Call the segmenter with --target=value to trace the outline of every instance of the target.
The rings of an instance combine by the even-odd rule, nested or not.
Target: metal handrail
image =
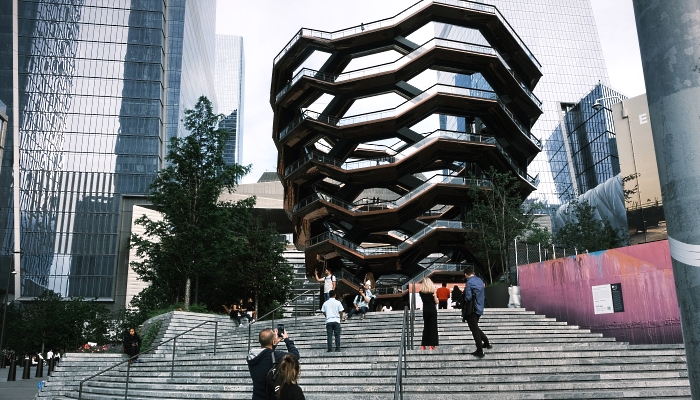
[[[208,323],[215,323],[214,354],[216,354],[216,350],[218,331],[218,325],[219,321],[205,321],[192,328],[189,329],[167,340],[161,342],[155,345],[153,345],[144,351],[139,352],[138,354],[131,357],[93,375],[82,380],[79,385],[79,395],[78,400],[82,399],[83,384],[88,381],[125,363],[129,362],[127,369],[127,375],[125,385],[125,399],[128,399],[128,382],[131,360],[136,359],[141,355],[148,353],[148,352],[157,348],[162,345],[171,341],[174,341],[171,363],[171,377],[172,377],[174,366],[176,339]]]
[[[408,307],[404,307],[404,311],[402,328],[397,365],[396,380],[395,387],[394,400],[403,400],[403,377],[407,377],[407,369],[406,349],[407,343],[406,336],[408,333],[407,329],[408,315]]]
[[[254,321],[248,324],[248,339],[247,341],[248,351],[250,351],[251,339],[251,326],[256,323],[261,321],[269,315],[273,314],[272,322],[272,326],[274,329],[274,323],[275,319],[273,313],[286,306],[291,302],[294,302],[295,306],[295,310],[294,314],[295,316],[295,320],[294,324],[296,327],[297,321],[297,299],[308,294],[316,291],[312,289],[309,289],[282,304],[281,305],[265,314]],[[312,308],[315,308],[315,296],[314,300]]]

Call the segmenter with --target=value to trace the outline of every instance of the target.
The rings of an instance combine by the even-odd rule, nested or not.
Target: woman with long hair
[[[365,283],[365,287],[374,293],[375,289],[376,289],[376,284],[374,276],[372,272],[367,272],[364,279]]]
[[[421,343],[421,350],[425,350],[426,346],[434,351],[439,344],[438,333],[437,310],[436,306],[438,303],[435,287],[431,279],[427,277],[421,281],[421,289],[419,294],[423,305],[423,315],[424,325]]]
[[[279,362],[278,370],[281,383],[281,387],[277,397],[281,400],[305,400],[305,397],[301,388],[298,386],[297,381],[300,375],[300,365],[298,360],[293,354],[286,354]]]

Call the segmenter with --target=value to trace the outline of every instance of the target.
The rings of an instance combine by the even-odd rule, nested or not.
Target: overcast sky
[[[245,63],[244,123],[243,134],[243,164],[252,164],[252,171],[242,183],[256,182],[264,171],[276,171],[276,149],[272,140],[272,109],[269,103],[272,60],[301,27],[333,31],[393,16],[416,1],[414,0],[217,0],[217,33],[244,36]],[[614,88],[630,97],[642,94],[645,90],[635,24],[631,0],[591,0],[611,84]]]

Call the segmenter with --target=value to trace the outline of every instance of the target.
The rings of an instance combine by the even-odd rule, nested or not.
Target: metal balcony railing
[[[300,125],[306,119],[312,120],[336,127],[340,127],[369,122],[397,116],[407,111],[422,101],[438,93],[451,94],[496,101],[516,126],[518,130],[540,149],[542,148],[541,141],[532,135],[526,127],[522,125],[495,92],[480,89],[468,88],[439,84],[435,84],[417,96],[392,109],[389,109],[346,117],[338,118],[316,112],[310,110],[306,110],[298,117],[279,132],[278,140],[281,140]]]
[[[332,83],[337,83],[368,76],[398,71],[413,60],[433,49],[433,48],[440,47],[463,51],[467,51],[487,55],[496,56],[516,81],[521,89],[525,92],[527,96],[541,108],[542,103],[522,81],[512,69],[499,52],[491,47],[479,44],[435,37],[429,40],[413,51],[395,61],[391,62],[338,74],[329,74],[306,68],[301,69],[295,75],[277,94],[275,100],[276,103],[299,81],[304,77],[309,77],[314,79]]]
[[[511,35],[537,68],[540,71],[542,66],[519,36],[497,8],[494,6],[476,2],[461,0],[421,0],[392,17],[332,32],[303,28],[299,30],[278,54],[272,62],[275,66],[302,36],[325,40],[332,40],[375,30],[395,25],[422,9],[434,4],[441,4],[453,6],[471,10],[494,14]]]

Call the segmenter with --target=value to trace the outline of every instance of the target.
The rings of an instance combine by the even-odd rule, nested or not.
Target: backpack
[[[281,388],[279,373],[278,368],[278,363],[275,358],[275,351],[273,350],[271,354],[272,360],[272,365],[265,378],[266,399],[271,400],[275,400],[279,399],[279,392]]]

